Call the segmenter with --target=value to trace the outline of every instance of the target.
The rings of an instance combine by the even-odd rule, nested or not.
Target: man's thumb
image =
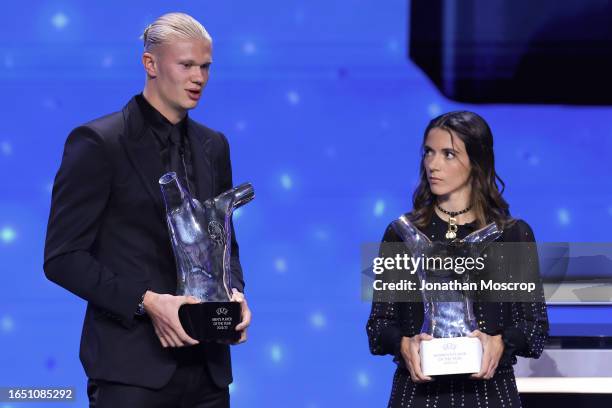
[[[196,304],[201,303],[198,299],[192,296],[186,296],[185,303],[190,304]]]

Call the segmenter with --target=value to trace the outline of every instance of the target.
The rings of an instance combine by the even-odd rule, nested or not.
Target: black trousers
[[[87,389],[90,404],[90,408],[158,408],[229,408],[229,387],[220,388],[214,384],[204,364],[193,364],[185,365],[179,364],[169,383],[161,389],[153,389],[99,380],[89,379]]]

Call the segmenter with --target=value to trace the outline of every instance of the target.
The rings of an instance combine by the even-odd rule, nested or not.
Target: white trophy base
[[[421,368],[424,375],[428,376],[458,374],[476,373],[480,371],[483,351],[481,342],[478,338],[472,337],[457,337],[453,338],[435,338],[431,340],[425,340],[421,341],[420,346]]]

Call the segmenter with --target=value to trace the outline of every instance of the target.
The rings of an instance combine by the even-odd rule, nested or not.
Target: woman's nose
[[[439,160],[439,155],[434,155],[430,160],[427,167],[430,173],[430,174],[436,171],[439,171],[440,167]]]

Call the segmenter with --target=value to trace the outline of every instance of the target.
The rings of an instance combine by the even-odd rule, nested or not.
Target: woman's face
[[[428,132],[425,142],[423,163],[432,193],[438,196],[444,196],[464,190],[468,190],[470,186],[470,179],[471,165],[466,151],[464,142],[458,137],[451,132],[440,128],[433,128]]]

